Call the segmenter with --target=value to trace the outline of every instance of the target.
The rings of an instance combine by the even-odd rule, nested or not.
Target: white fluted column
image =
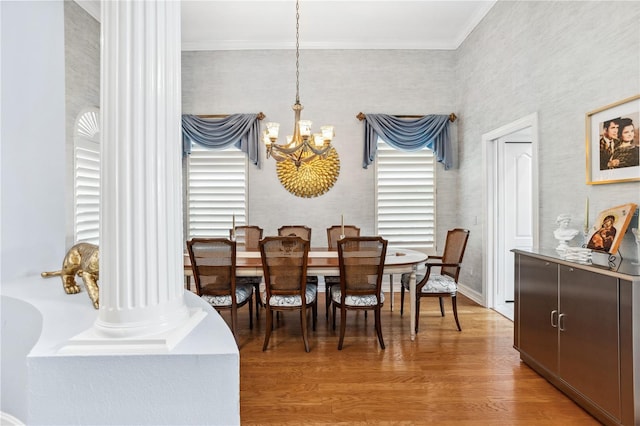
[[[180,1],[140,1],[102,1],[101,111],[102,115],[101,176],[100,307],[95,329],[98,335],[115,338],[134,338],[168,332],[187,322],[192,315],[184,304],[181,172],[181,96]]]

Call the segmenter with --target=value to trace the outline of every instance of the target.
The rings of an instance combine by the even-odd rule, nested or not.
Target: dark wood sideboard
[[[563,260],[562,256],[552,249],[548,250],[514,250],[515,272],[514,348],[518,350],[523,361],[605,425],[640,425],[640,266],[628,261],[606,267]]]

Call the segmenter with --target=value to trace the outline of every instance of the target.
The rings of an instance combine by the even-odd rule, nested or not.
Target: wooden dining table
[[[415,250],[401,248],[389,247],[385,258],[384,273],[389,275],[410,273],[410,284],[410,339],[415,341],[416,273],[418,266],[426,261],[427,257],[425,253]],[[307,275],[316,276],[339,276],[338,252],[327,248],[312,248],[309,253],[307,268]],[[263,271],[260,250],[245,250],[239,246],[236,255],[236,276],[263,276]],[[184,255],[184,275],[189,279],[193,274],[188,254]]]

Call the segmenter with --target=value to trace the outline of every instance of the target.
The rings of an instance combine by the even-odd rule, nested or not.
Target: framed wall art
[[[640,181],[640,139],[639,135],[640,117],[640,94],[587,113],[586,118],[586,144],[587,184],[603,184],[619,182]]]
[[[589,237],[587,247],[592,250],[614,254],[616,253],[637,207],[633,202],[626,204],[610,208],[600,212],[595,222],[588,232]]]

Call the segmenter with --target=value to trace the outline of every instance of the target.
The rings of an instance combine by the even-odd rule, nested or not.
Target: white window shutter
[[[79,114],[75,124],[74,139],[74,237],[76,242],[88,242],[99,245],[100,194],[100,150],[99,141],[100,137],[99,118],[99,111],[95,108],[91,108]]]
[[[187,240],[194,237],[228,237],[232,224],[232,215],[235,215],[235,223],[237,227],[246,224],[246,199],[247,195],[246,175],[247,163],[246,154],[235,148],[231,148],[224,150],[211,150],[193,143],[192,150],[188,162],[188,190],[187,215],[189,223]]]
[[[435,234],[435,163],[433,151],[426,148],[419,151],[407,152],[396,150],[380,140],[378,142],[376,168],[377,182],[376,186],[377,196],[377,233],[389,241],[391,245],[408,248],[427,249],[434,248]]]

